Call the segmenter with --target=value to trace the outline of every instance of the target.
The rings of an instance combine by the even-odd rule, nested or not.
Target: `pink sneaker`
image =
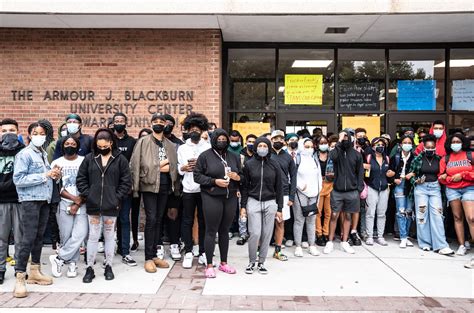
[[[205,273],[206,278],[216,278],[216,274],[214,268],[210,267],[212,268],[206,268]]]
[[[223,272],[229,274],[234,274],[236,273],[236,269],[227,264],[220,264],[218,269]]]

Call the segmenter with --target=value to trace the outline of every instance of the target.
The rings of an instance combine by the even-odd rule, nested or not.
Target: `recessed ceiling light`
[[[328,27],[325,31],[326,34],[345,34],[349,28],[350,27]]]
[[[334,60],[295,60],[292,65],[293,68],[325,68],[329,66],[333,61]]]
[[[450,60],[450,67],[469,67],[474,66],[474,59],[452,59],[454,60]],[[445,67],[446,65],[444,61],[434,66],[435,67]]]

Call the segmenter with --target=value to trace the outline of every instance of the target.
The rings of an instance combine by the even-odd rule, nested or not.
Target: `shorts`
[[[333,189],[331,193],[330,200],[331,207],[332,211],[336,213],[342,211],[348,213],[358,213],[360,210],[360,196],[358,190],[344,192],[340,192]]]
[[[474,186],[467,186],[467,187],[455,189],[447,187],[446,190],[446,195],[448,202],[455,200],[468,201],[474,201]]]

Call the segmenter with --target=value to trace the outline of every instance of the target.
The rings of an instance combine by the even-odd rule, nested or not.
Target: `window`
[[[431,49],[389,50],[389,86],[388,109],[403,111],[420,110],[427,111],[444,110],[444,90],[445,68],[441,66],[444,62],[445,56],[445,49],[439,49],[433,50]]]
[[[338,59],[339,99],[338,107],[339,111],[375,111],[384,110],[385,90],[385,50],[381,49],[340,49],[338,52]]]
[[[462,110],[469,111],[474,111],[474,49],[451,49],[450,54],[449,70],[450,70],[450,92],[449,96],[451,108],[454,111],[458,111]],[[444,68],[445,64],[444,62],[437,65]]]
[[[330,109],[334,108],[334,50],[299,49],[279,49],[278,74],[278,104],[280,108],[300,108],[309,106],[313,109]]]

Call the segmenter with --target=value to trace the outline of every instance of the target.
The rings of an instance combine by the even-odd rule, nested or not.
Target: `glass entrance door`
[[[285,130],[286,133],[295,133],[300,130],[307,129],[312,136],[314,129],[320,128],[323,134],[327,135],[327,133],[333,133],[336,131],[335,126],[335,114],[317,113],[287,113],[283,114],[278,114],[278,128]]]
[[[393,137],[391,138],[396,138],[396,132],[400,130],[404,127],[412,127],[415,132],[421,127],[425,128],[428,132],[430,128],[433,121],[438,120],[442,120],[446,123],[446,114],[412,114],[402,113],[400,114],[389,114],[387,117],[388,121],[387,122],[388,127],[387,132]]]

